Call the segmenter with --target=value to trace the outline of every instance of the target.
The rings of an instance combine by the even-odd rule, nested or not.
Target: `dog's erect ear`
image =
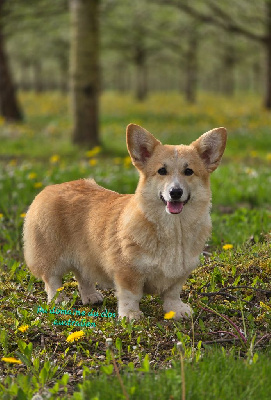
[[[204,162],[208,172],[213,172],[217,168],[219,164],[225,149],[227,138],[227,130],[223,127],[219,127],[221,128],[216,128],[203,134],[203,135],[191,144],[191,145],[195,147]]]
[[[140,126],[135,124],[130,124],[127,126],[126,135],[127,147],[133,163],[138,169],[143,169],[145,164],[152,154],[156,146],[162,143],[156,139],[152,134]]]

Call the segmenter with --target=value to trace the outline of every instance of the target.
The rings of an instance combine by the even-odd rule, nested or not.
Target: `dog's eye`
[[[163,167],[159,169],[158,172],[160,175],[167,175],[167,171],[165,167]]]
[[[186,168],[184,172],[185,175],[187,176],[191,176],[194,172],[192,169],[188,168]]]

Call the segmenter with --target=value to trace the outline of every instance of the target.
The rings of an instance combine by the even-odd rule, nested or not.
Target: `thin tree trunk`
[[[195,103],[197,94],[198,70],[198,34],[195,29],[194,31],[191,31],[188,41],[188,50],[186,56],[186,71],[185,92],[185,98],[188,103]]]
[[[235,87],[234,71],[236,63],[236,60],[234,51],[234,47],[230,44],[226,44],[225,47],[223,60],[222,73],[222,82],[223,92],[226,96],[230,97],[234,95]]]
[[[266,89],[265,106],[267,109],[271,109],[271,3],[270,1],[266,1],[266,37],[265,46],[267,61],[266,82]]]
[[[99,124],[98,117],[99,109],[98,102],[100,77],[99,60],[99,0],[70,0],[71,12],[71,30],[72,34],[71,41],[70,70],[70,84],[72,103],[72,110],[74,122],[73,137],[73,142],[79,144],[84,144],[89,146],[93,146],[99,144]]]
[[[114,75],[114,79],[113,88],[123,93],[129,91],[130,87],[129,71],[128,71],[126,66],[122,63],[124,62],[121,62],[116,65]]]
[[[27,91],[31,90],[32,86],[31,82],[32,80],[30,72],[30,62],[24,60],[19,63],[18,69],[20,73],[18,81],[18,87],[22,90]]]
[[[33,63],[34,82],[34,89],[37,94],[38,94],[44,91],[42,75],[42,67],[40,61],[39,62],[38,60]]]
[[[140,101],[142,101],[146,99],[148,90],[147,85],[147,73],[146,60],[146,56],[145,52],[143,48],[138,47],[136,50],[135,56],[136,74],[136,99]]]
[[[261,67],[258,61],[256,61],[253,63],[252,70],[252,90],[257,93],[261,92],[262,88],[261,71]]]
[[[59,83],[59,88],[61,92],[66,94],[68,90],[68,60],[65,59],[67,58],[63,58],[59,57],[58,59],[58,63],[60,72]]]
[[[4,0],[0,0],[0,114],[6,119],[10,121],[22,121],[22,114],[18,103],[16,97],[16,92],[15,87],[13,83],[10,69],[8,61],[8,57],[5,48],[3,31],[2,20],[1,15],[2,17],[3,11],[2,13],[3,8]]]

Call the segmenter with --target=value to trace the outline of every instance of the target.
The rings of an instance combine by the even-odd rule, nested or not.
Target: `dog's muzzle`
[[[160,198],[166,206],[168,213],[173,214],[178,214],[182,212],[184,205],[186,205],[190,199],[190,193],[186,201],[181,201],[176,199],[178,195],[179,200],[180,199],[183,193],[182,189],[176,189],[172,189],[170,192],[170,196],[171,196],[172,200],[168,201],[165,200],[161,192],[160,194]],[[174,193],[171,194],[171,192],[174,190]],[[177,190],[178,190],[178,194],[177,191]],[[174,198],[175,195],[175,200]]]

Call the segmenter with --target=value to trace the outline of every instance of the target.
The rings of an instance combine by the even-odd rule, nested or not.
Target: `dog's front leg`
[[[186,278],[181,280],[177,283],[170,287],[163,295],[163,308],[166,314],[170,311],[174,311],[176,316],[172,317],[177,320],[183,318],[187,318],[191,317],[193,312],[191,307],[187,304],[183,303],[181,299],[180,298],[180,294],[182,287],[184,284],[186,280]]]
[[[143,287],[144,283],[142,277],[134,271],[130,269],[122,270],[122,271],[115,275],[115,286],[117,291],[118,305],[118,314],[119,318],[125,317],[129,320],[138,319],[144,315],[139,308],[139,303],[143,295]]]

